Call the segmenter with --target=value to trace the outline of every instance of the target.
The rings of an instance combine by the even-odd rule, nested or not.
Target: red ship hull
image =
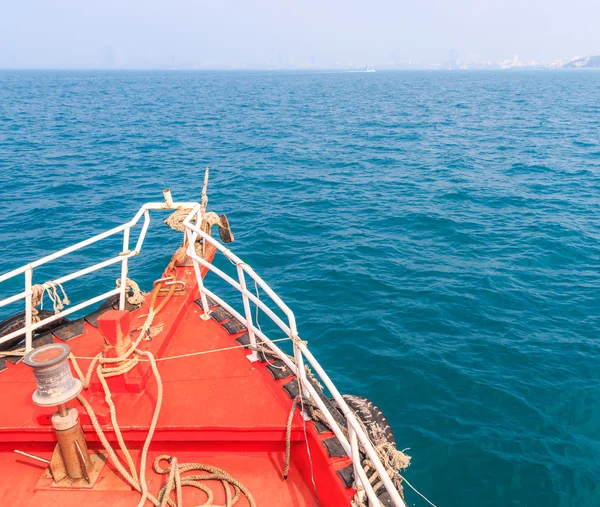
[[[196,302],[200,296],[193,267],[177,267],[177,279],[185,282],[185,291],[170,298],[152,323],[160,329],[151,339],[141,341],[139,349],[152,352],[156,359],[164,390],[161,410],[146,464],[146,479],[149,491],[155,496],[168,478],[152,470],[152,461],[159,454],[175,455],[179,463],[200,462],[224,469],[247,487],[259,506],[349,506],[356,490],[347,486],[339,470],[348,470],[352,463],[348,456],[333,457],[323,442],[335,436],[312,421],[305,421],[298,408],[294,413],[290,433],[291,450],[290,471],[286,481],[283,476],[286,447],[286,431],[293,400],[284,386],[296,381],[292,374],[276,380],[270,360],[250,362],[247,357],[250,353],[235,340],[246,332],[233,317],[221,312],[213,312],[213,318],[204,321],[202,307]],[[35,382],[31,371],[22,361],[14,364],[9,361],[0,373],[0,388],[3,404],[0,416],[0,497],[5,505],[31,506],[133,506],[139,502],[140,494],[128,484],[110,461],[106,460],[93,484],[78,489],[54,484],[45,464],[13,453],[15,448],[50,461],[57,440],[49,419],[56,409],[36,407],[32,400]],[[137,464],[157,400],[157,384],[148,362],[141,362],[127,374],[108,379],[123,437]],[[91,361],[105,346],[102,325],[109,329],[111,319],[129,323],[131,331],[141,327],[150,302],[147,296],[142,306],[124,317],[122,312],[112,310],[100,318],[100,329],[94,315],[83,322],[82,332],[67,341],[84,372]],[[109,441],[116,447],[116,438],[102,388],[93,378],[89,388],[82,393],[92,406]],[[68,404],[77,408],[90,451],[106,454],[86,412],[76,399]],[[207,494],[195,488],[183,488],[184,505],[201,505],[207,501]],[[225,493],[219,481],[207,481],[215,495],[214,505],[225,504]],[[63,342],[56,336],[48,333],[36,342]],[[249,505],[243,494],[236,505]],[[213,251],[206,257],[212,261]]]

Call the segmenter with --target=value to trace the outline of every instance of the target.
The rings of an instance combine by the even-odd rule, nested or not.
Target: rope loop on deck
[[[216,480],[221,481],[225,494],[226,500],[225,507],[232,507],[239,499],[242,493],[245,495],[251,507],[256,507],[256,503],[252,495],[244,485],[223,469],[200,463],[185,463],[179,464],[176,457],[165,454],[156,457],[153,464],[154,472],[161,474],[169,474],[167,481],[158,494],[158,498],[160,502],[159,507],[164,507],[167,503],[172,507],[182,507],[182,495],[181,488],[185,486],[194,487],[204,492],[208,498],[206,502],[197,506],[213,506],[214,492],[201,481]],[[200,471],[206,473],[189,475],[181,475],[192,471]],[[173,501],[170,496],[175,489],[177,501]],[[169,466],[161,468],[160,461],[167,461]],[[230,488],[234,490],[233,496]]]

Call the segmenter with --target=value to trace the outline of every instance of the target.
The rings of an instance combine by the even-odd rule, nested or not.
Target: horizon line
[[[6,67],[0,66],[0,71],[121,71],[154,71],[177,72],[195,72],[214,71],[237,72],[253,71],[274,72],[332,72],[369,73],[352,67],[286,68],[249,67],[245,68],[217,67],[189,68],[147,67]],[[567,71],[578,70],[600,70],[597,68],[573,68],[557,67],[553,68],[545,67],[521,67],[501,68],[497,67],[461,69],[462,68],[449,69],[444,67],[437,68],[383,67],[377,68],[373,67],[371,69],[381,72],[425,71],[436,72],[458,72],[481,71],[485,72],[502,71],[558,71],[563,70]]]

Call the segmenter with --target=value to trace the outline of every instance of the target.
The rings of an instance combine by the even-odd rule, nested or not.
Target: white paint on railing
[[[351,455],[355,456],[359,455],[358,439],[355,431],[349,422],[347,425],[347,430],[351,451]],[[360,464],[355,460],[353,460],[353,466],[355,477],[355,484],[357,491],[360,495],[362,489],[364,492],[364,487],[360,478],[358,468],[360,468]]]
[[[253,328],[252,316],[250,308],[249,300],[246,294],[248,292],[246,286],[244,271],[241,264],[236,265],[238,273],[240,289],[242,296],[244,309],[249,337],[252,353],[248,356],[249,360],[254,361],[258,360],[258,356],[256,350],[256,340]]]
[[[24,292],[19,293],[0,301],[0,307],[2,307],[22,299],[26,298],[29,293],[26,289]]]
[[[214,246],[238,267],[239,282],[197,255],[191,246],[188,251],[196,269],[196,275],[200,280],[199,265],[204,266],[241,292],[246,318],[205,287],[203,281],[199,280],[199,289],[207,294],[247,327],[249,333],[255,333],[287,365],[300,381],[303,393],[314,402],[324,415],[329,425],[353,463],[357,487],[363,487],[372,506],[381,505],[361,465],[358,441],[362,444],[368,457],[377,471],[395,507],[406,507],[365,432],[331,380],[305,345],[298,337],[295,318],[293,313],[262,278],[238,257],[208,234],[201,230],[199,223],[192,224],[192,219],[199,213],[195,208],[183,222],[189,237],[195,239],[199,236]],[[287,327],[287,335],[293,340],[294,354],[294,362],[290,361],[289,357],[261,331],[254,326],[246,307],[250,300],[266,312],[282,330]],[[319,396],[307,377],[302,358],[306,358],[326,387],[332,394],[336,402],[346,417],[351,442],[346,438],[337,422]],[[285,325],[262,301],[250,294],[245,285],[244,271],[263,290],[288,318],[289,326]]]
[[[25,323],[23,327],[0,338],[0,344],[25,333],[25,344],[26,352],[31,351],[33,333],[36,329],[94,304],[116,294],[124,294],[126,283],[127,267],[129,258],[138,255],[141,250],[150,222],[149,210],[163,210],[195,207],[198,203],[188,202],[173,203],[172,201],[161,203],[148,203],[143,205],[131,221],[41,258],[36,261],[24,265],[0,276],[0,283],[22,274],[25,278],[25,291],[0,300],[0,308],[25,298]],[[124,247],[123,252],[117,256],[102,262],[56,279],[52,283],[61,284],[80,277],[116,263],[122,262],[121,276],[123,281],[122,287],[105,293],[62,311],[40,322],[32,323],[33,306],[32,299],[33,271],[38,267],[105,239],[120,232],[124,234],[123,243]],[[143,215],[144,222],[134,251],[128,251],[128,246],[130,229],[136,225]],[[120,307],[124,307],[123,297],[120,297]]]
[[[33,310],[32,299],[33,295],[32,290],[32,283],[33,269],[30,264],[25,271],[25,291],[27,295],[26,297],[25,324],[25,351],[27,352],[31,350],[32,346],[33,329],[32,328],[32,316]]]
[[[239,291],[268,315],[273,321],[287,336],[291,335],[290,327],[283,322],[279,316],[278,316],[256,296],[246,288],[247,289],[242,290],[241,285],[223,272],[204,259],[200,257],[194,252],[188,252],[188,255],[195,261],[218,275],[227,278],[223,278]]]
[[[26,337],[26,351],[31,349],[33,333],[36,329],[115,295],[119,294],[119,307],[124,309],[129,258],[140,253],[150,222],[150,210],[189,208],[193,209],[183,222],[189,245],[188,254],[192,260],[204,311],[208,315],[207,295],[245,325],[248,330],[254,355],[258,336],[267,345],[299,379],[303,393],[314,402],[325,417],[332,430],[353,462],[357,486],[362,486],[372,505],[380,504],[374,491],[360,463],[359,441],[377,471],[396,507],[406,507],[365,432],[331,380],[298,336],[295,317],[292,311],[254,270],[227,248],[220,244],[200,228],[202,217],[201,205],[197,203],[173,203],[170,193],[165,195],[165,203],[148,203],[141,207],[132,220],[122,225],[18,268],[0,276],[0,283],[21,274],[25,275],[25,291],[1,300],[0,307],[25,299],[25,323],[24,327],[0,338],[0,344],[24,333]],[[121,287],[109,291],[64,310],[40,322],[32,323],[32,288],[33,272],[35,268],[102,240],[123,231],[123,251],[115,257],[54,280],[55,284],[67,282],[121,261]],[[253,323],[250,308],[250,301],[267,314],[278,327],[293,341],[294,362]],[[201,274],[201,265],[216,274],[241,293],[245,316],[243,316],[218,296],[205,287]],[[330,392],[346,417],[350,442],[308,379],[304,366],[304,357]],[[238,282],[195,253],[194,246],[198,236],[213,246],[237,266]],[[269,297],[288,319],[288,325],[261,300],[246,288],[246,273]],[[129,251],[130,231],[143,215],[144,221],[134,251]],[[195,218],[196,224],[190,222]]]
[[[122,259],[120,281],[121,279],[121,290],[119,298],[119,310],[124,310],[125,306],[127,291],[127,283],[126,283],[128,272],[128,260],[130,255],[129,248],[129,242],[130,228],[126,228],[123,232],[123,248],[121,253]]]
[[[193,261],[193,265],[197,281],[201,299],[204,319],[209,319],[209,308],[206,295],[206,291],[204,290],[203,281],[199,264],[197,261]],[[185,227],[185,234],[187,235],[188,245],[188,250],[187,255],[191,258],[197,257],[195,250],[195,246],[197,234],[189,229]],[[198,213],[198,217],[202,216],[199,210],[199,206],[196,206],[192,212]]]
[[[31,324],[31,330],[34,331],[39,328],[69,315],[83,309],[102,301],[116,294],[120,293],[120,289],[117,288],[107,292],[64,310],[45,319],[35,323]],[[0,338],[0,344],[26,332],[26,326],[17,330]]]

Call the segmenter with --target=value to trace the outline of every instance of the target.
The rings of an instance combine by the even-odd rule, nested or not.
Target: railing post
[[[369,484],[365,487],[360,478],[362,469],[358,471],[361,466],[357,435],[349,421],[347,426],[349,441],[351,448],[351,457],[353,465],[355,481],[355,488],[359,496],[359,499],[363,502],[366,495],[369,499],[369,505],[381,507],[381,503],[378,498],[371,484]]]
[[[32,277],[33,269],[29,264],[24,274],[25,278],[25,290],[27,294],[25,298],[26,305],[25,310],[25,349],[26,353],[32,350],[32,338],[33,334],[32,325],[32,313],[33,309],[32,302]]]
[[[138,255],[141,250],[145,237],[151,221],[150,214],[147,208],[143,213],[144,217],[144,222],[142,226],[142,230],[140,232],[135,248],[135,255]]]
[[[248,298],[246,294],[247,289],[245,279],[245,273],[240,263],[236,264],[240,284],[243,303],[247,325],[247,330],[249,337],[250,345],[252,349],[252,353],[246,357],[253,363],[258,360],[256,338],[253,329],[252,315]]]
[[[359,495],[361,500],[364,500],[365,491],[359,476],[358,468],[360,467],[360,456],[357,435],[352,426],[349,422],[347,426],[349,442],[351,447],[351,457],[353,465],[354,470],[355,484],[355,488]]]
[[[204,293],[203,281],[199,264],[195,257],[196,254],[195,249],[195,244],[197,233],[187,226],[185,226],[188,242],[188,255],[192,260],[193,265],[196,277],[204,314],[200,317],[204,320],[208,320],[210,318],[209,313],[209,308],[207,298],[205,292]],[[197,220],[200,220],[201,215],[201,211],[198,211]]]
[[[378,474],[394,505],[398,507],[406,507],[406,503],[402,499],[383,464],[379,458],[373,445],[370,441],[363,428],[356,422],[354,429],[360,442]],[[327,374],[305,345],[301,342],[298,347],[302,349],[302,354],[305,356],[335,400],[343,413],[347,418],[349,423],[356,418]],[[365,479],[362,475],[363,483],[370,501],[372,489]],[[379,505],[375,502],[374,505]]]
[[[304,384],[309,382],[306,374],[306,370],[304,364],[302,353],[298,346],[296,342],[301,339],[299,337],[295,332],[295,325],[291,330],[291,336],[293,345],[294,357],[297,369],[297,374],[301,381],[302,391],[302,395],[307,398],[310,397],[309,393]]]
[[[127,290],[127,285],[126,283],[128,271],[129,237],[130,233],[130,229],[128,226],[123,232],[123,249],[121,253],[123,257],[121,269],[121,288],[119,304],[119,310],[125,310],[125,305]]]

